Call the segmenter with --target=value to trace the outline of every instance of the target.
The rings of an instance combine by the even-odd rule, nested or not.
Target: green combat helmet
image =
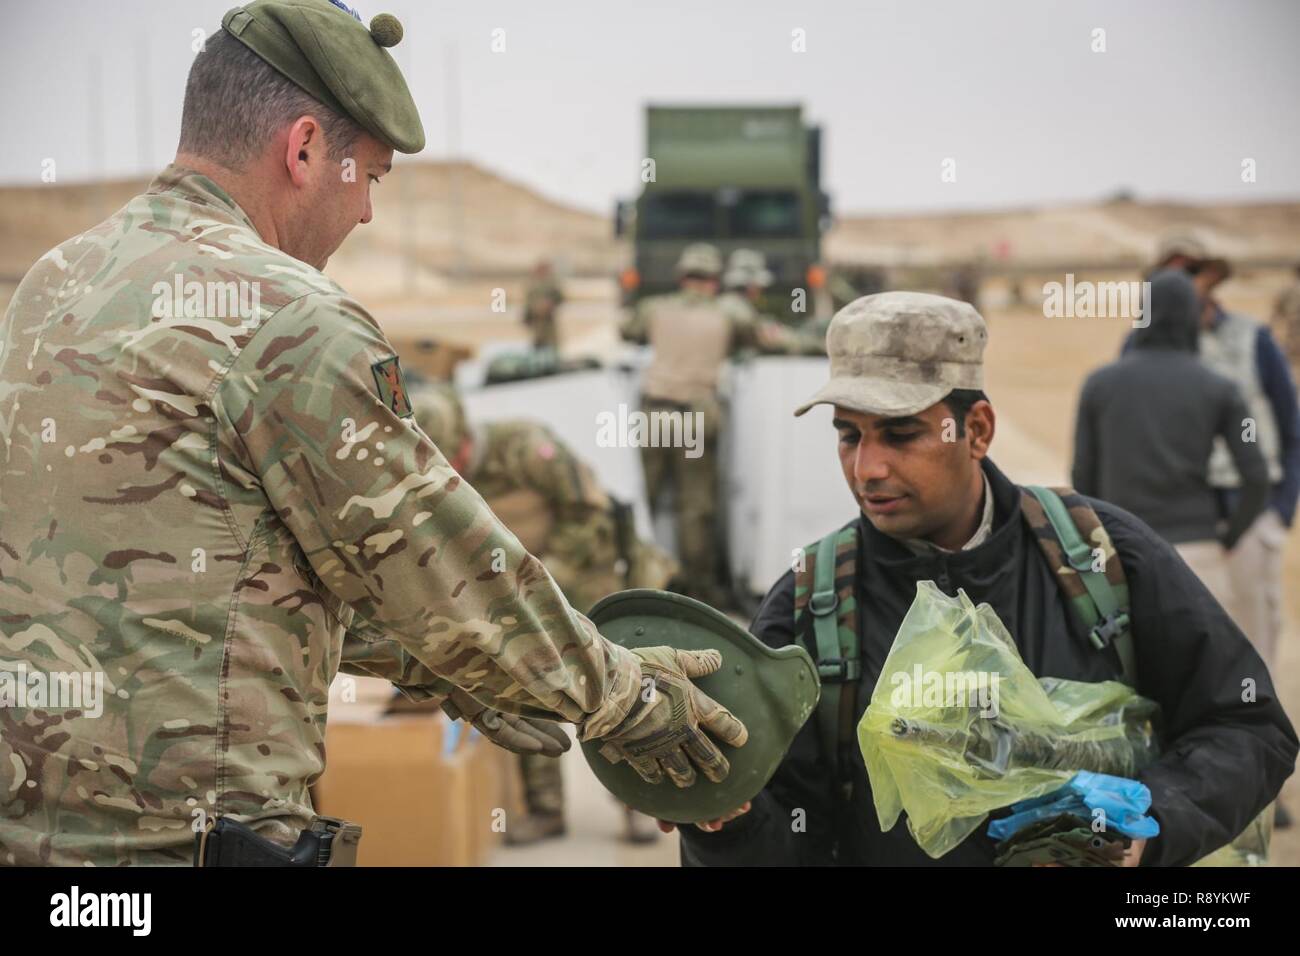
[[[722,257],[717,247],[707,243],[692,243],[683,249],[675,268],[676,273],[679,277],[688,275],[717,276],[723,271]]]
[[[766,267],[766,260],[762,252],[750,249],[738,248],[731,253],[722,281],[725,289],[743,289],[753,284],[766,289],[773,283],[773,275]]]
[[[690,787],[680,788],[667,781],[656,784],[646,782],[626,762],[612,763],[600,753],[600,740],[582,743],[584,755],[598,780],[621,802],[654,818],[676,823],[693,823],[715,819],[751,800],[768,783],[797,733],[815,709],[820,690],[817,672],[808,654],[798,645],[775,649],[766,646],[726,616],[707,605],[681,595],[653,589],[632,589],[607,596],[593,607],[588,616],[608,640],[630,649],[664,645],[680,650],[718,649],[722,655],[722,668],[692,682],[743,722],[750,733],[748,743],[736,749],[720,745],[730,765],[730,773],[722,783],[712,783],[701,774]]]

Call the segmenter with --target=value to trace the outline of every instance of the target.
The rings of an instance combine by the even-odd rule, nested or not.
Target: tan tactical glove
[[[722,658],[718,650],[681,651],[668,647],[653,647],[631,651],[641,662],[642,688],[630,713],[605,739],[599,752],[613,763],[625,758],[643,779],[651,783],[661,783],[665,771],[677,787],[689,787],[696,781],[696,765],[710,781],[720,782],[729,774],[729,762],[705,732],[734,747],[745,745],[748,735],[745,726],[729,711],[693,686],[689,678],[706,676],[721,668]]]
[[[551,757],[558,757],[572,746],[569,737],[557,724],[547,721],[531,719],[500,712],[487,707],[459,688],[453,688],[452,692],[442,703],[442,710],[453,719],[464,719],[494,744],[516,754],[539,754]]]

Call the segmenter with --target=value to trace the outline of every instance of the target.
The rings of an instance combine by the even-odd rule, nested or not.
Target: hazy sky
[[[838,211],[919,210],[1087,200],[1127,186],[1146,198],[1243,200],[1300,196],[1300,56],[1300,4],[1291,0],[1162,0],[822,2],[775,0],[668,2],[483,2],[359,0],[362,17],[390,11],[402,19],[407,37],[394,51],[406,71],[428,134],[427,159],[455,152],[561,200],[602,212],[637,190],[645,103],[803,103],[808,116],[826,127],[826,180]],[[220,0],[2,0],[5,28],[0,37],[0,182],[39,182],[42,159],[55,158],[59,181],[149,173],[167,163],[174,151],[194,29],[215,29],[229,4]],[[941,162],[955,159],[957,182],[941,183]],[[1242,183],[1242,160],[1255,160],[1256,183]],[[492,53],[492,32],[504,29],[506,51]],[[806,53],[791,50],[794,30],[805,31]],[[1105,31],[1105,52],[1092,52],[1097,28]],[[458,148],[449,118],[459,112]]]

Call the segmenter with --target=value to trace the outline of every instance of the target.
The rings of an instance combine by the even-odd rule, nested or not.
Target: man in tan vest
[[[642,406],[651,430],[642,448],[647,495],[652,511],[657,510],[659,497],[670,484],[674,488],[678,554],[689,595],[712,605],[727,604],[727,595],[719,583],[717,546],[718,440],[724,422],[718,395],[719,380],[728,358],[741,348],[769,349],[756,314],[726,309],[717,299],[723,258],[716,247],[700,242],[685,247],[677,265],[679,291],[643,299],[619,330],[624,339],[653,346],[654,356],[642,380]]]

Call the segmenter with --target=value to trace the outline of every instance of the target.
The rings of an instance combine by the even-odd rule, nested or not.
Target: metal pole
[[[136,39],[136,113],[138,160],[142,172],[146,175],[151,175],[156,161],[153,154],[151,85],[148,73],[149,55],[148,35],[141,33]]]
[[[453,272],[458,278],[463,276],[465,269],[464,244],[463,189],[460,149],[460,106],[458,52],[456,41],[450,40],[446,47],[446,97],[447,143],[449,166],[449,217],[451,244],[453,251]]]
[[[102,63],[98,53],[91,53],[88,59],[87,76],[89,88],[87,100],[88,116],[88,148],[96,209],[96,218],[100,218],[107,210],[106,192],[104,188],[105,168],[102,87]]]

